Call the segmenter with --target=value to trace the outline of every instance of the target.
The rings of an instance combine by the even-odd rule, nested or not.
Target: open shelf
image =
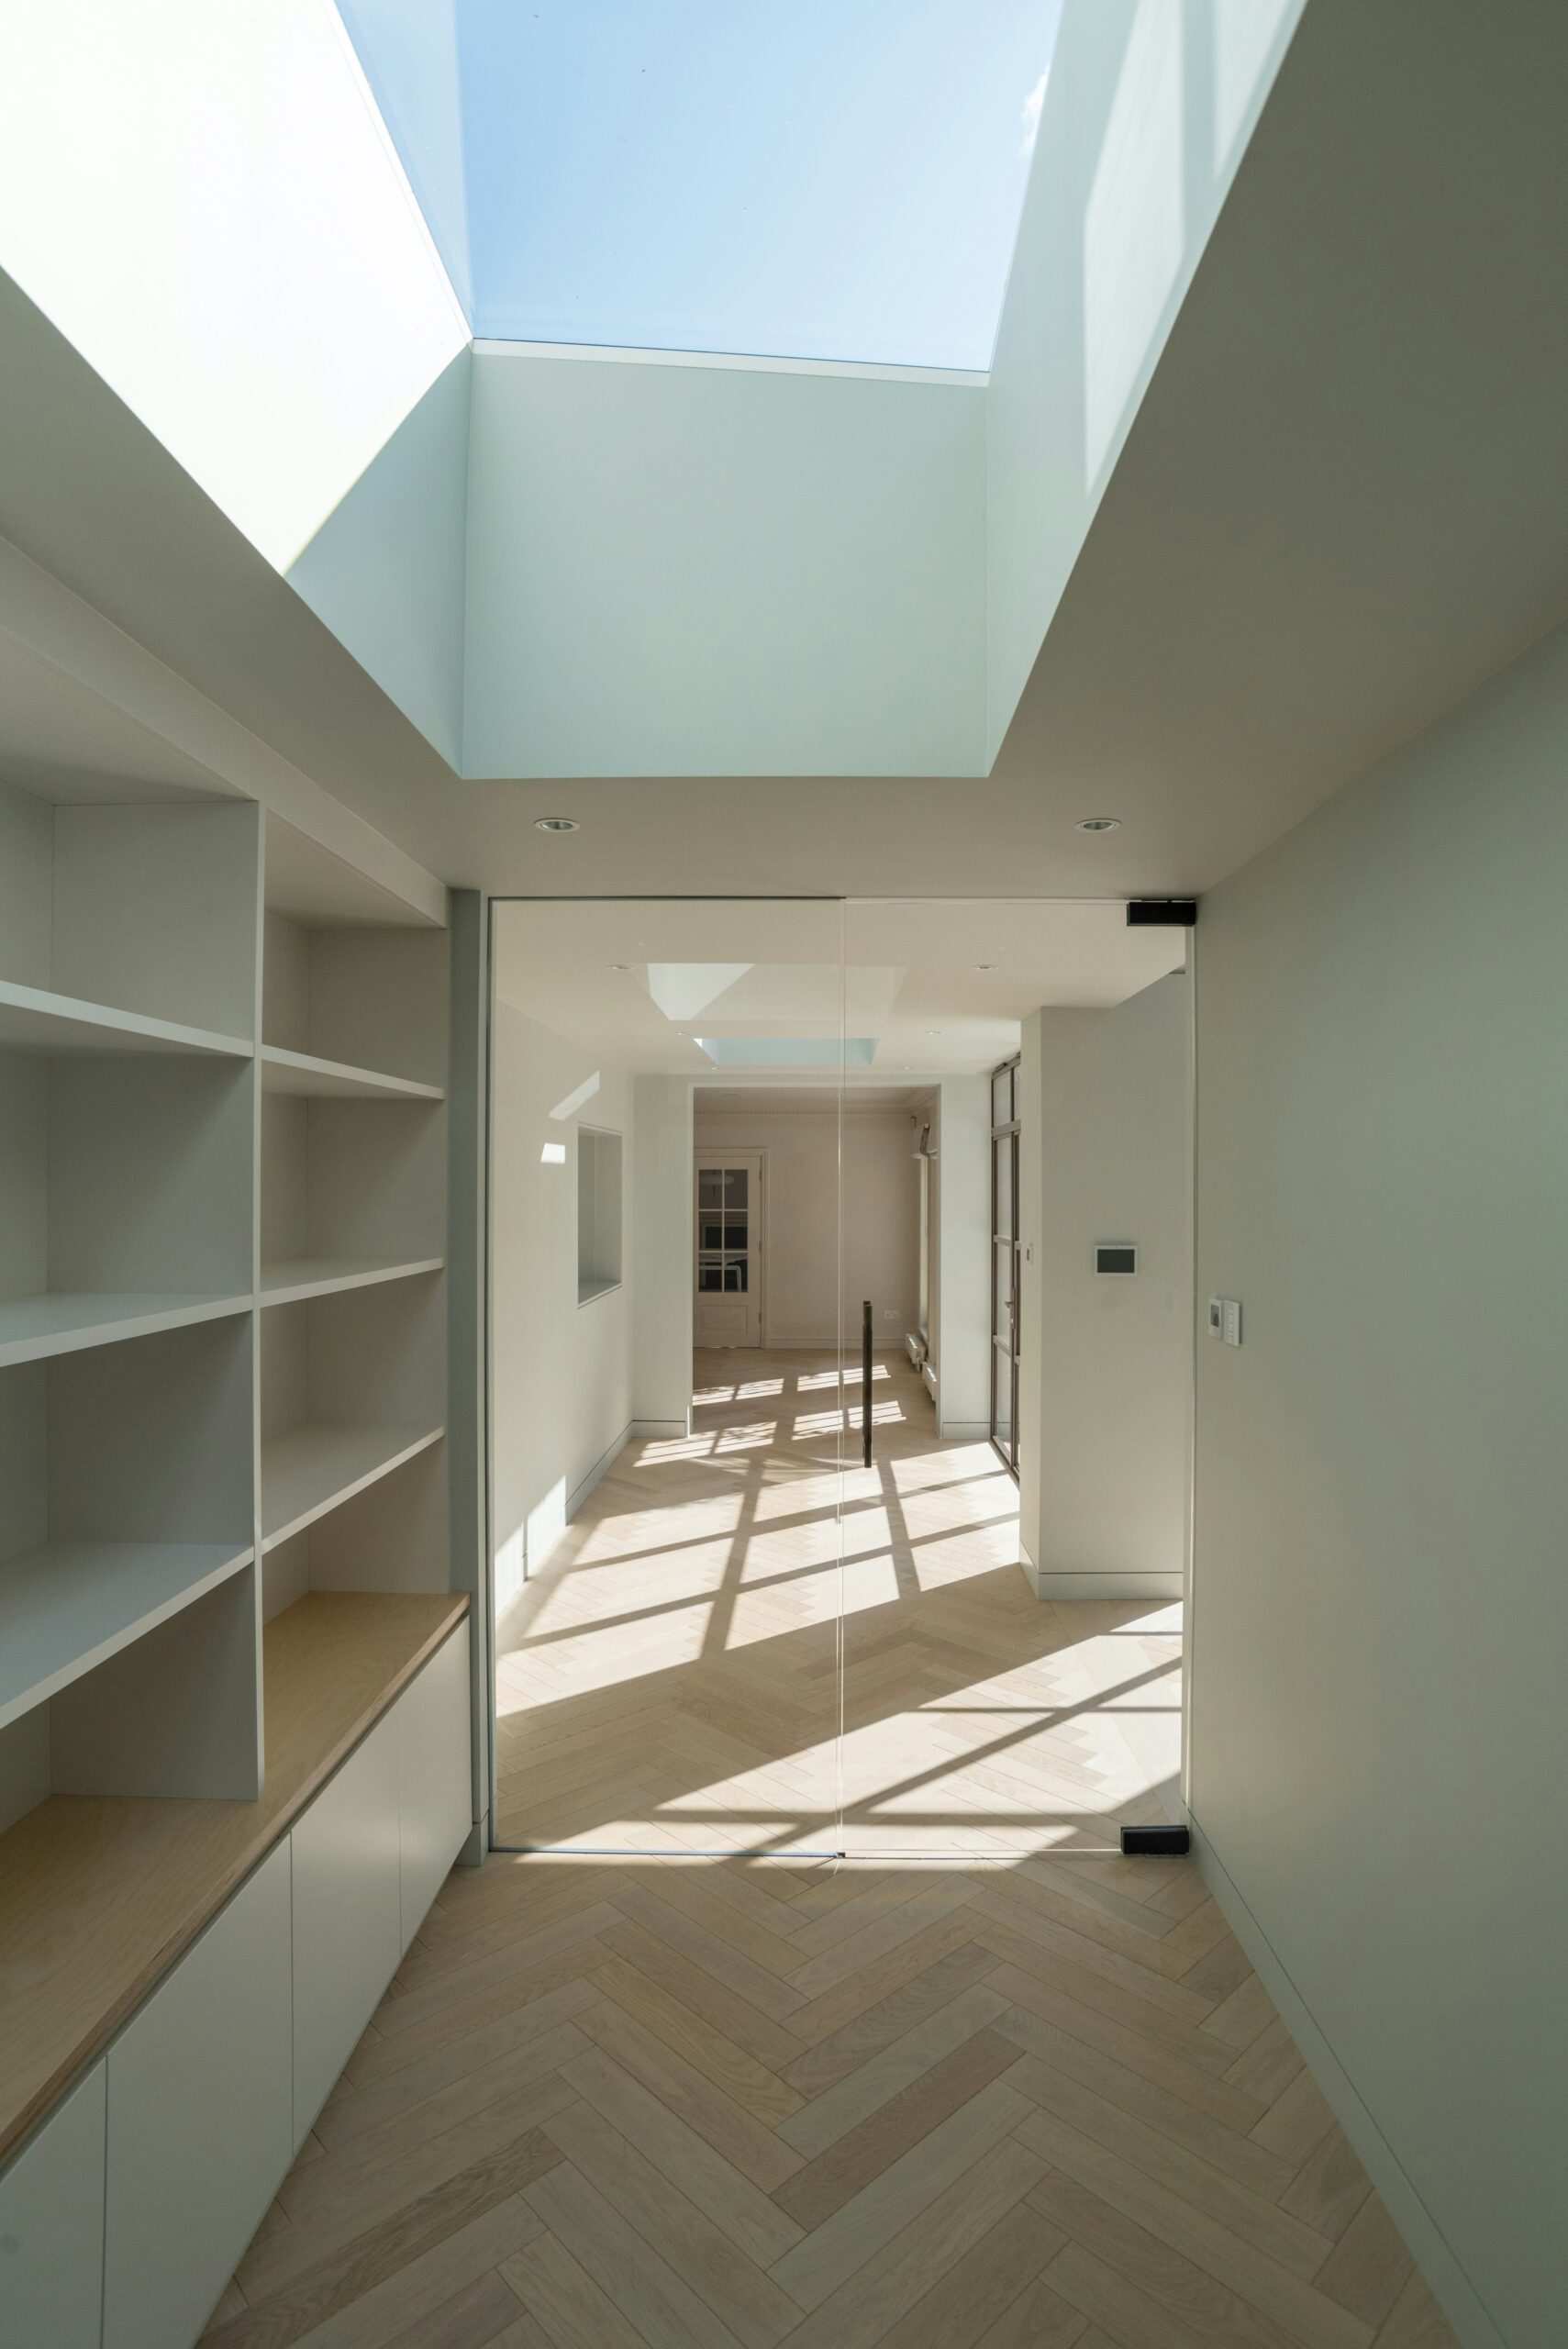
[[[59,1291],[0,1300],[0,1366],[21,1364],[219,1319],[249,1310],[253,1300],[250,1293],[212,1294],[178,1292],[73,1292]]]
[[[0,1048],[50,1052],[69,1051],[173,1052],[246,1058],[253,1056],[254,1045],[247,1040],[0,979]]]
[[[293,1428],[264,1442],[261,1452],[261,1509],[263,1551],[284,1541],[441,1439],[445,1430],[384,1426],[307,1424]]]
[[[262,1049],[262,1082],[265,1092],[317,1098],[440,1101],[444,1097],[441,1087],[406,1078],[371,1071],[267,1043]]]
[[[264,1306],[276,1306],[439,1271],[445,1260],[439,1256],[406,1261],[333,1258],[295,1258],[265,1264],[261,1267],[261,1303]]]
[[[233,1802],[54,1796],[37,1806],[0,1838],[0,2160],[48,2109],[183,1953],[467,1613],[468,1598],[458,1594],[310,1594],[279,1616],[263,1635],[266,1780],[261,1799]]]
[[[0,1727],[52,1695],[251,1562],[253,1551],[214,1544],[52,1541],[0,1566]]]

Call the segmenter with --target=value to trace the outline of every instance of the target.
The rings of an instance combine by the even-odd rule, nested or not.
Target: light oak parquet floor
[[[692,1716],[702,1734],[666,1738],[659,1711],[690,1709],[697,1659],[656,1645],[646,1675],[681,1675],[651,1707],[633,1670],[553,1683],[551,1816],[596,1832],[630,1819],[671,1832],[665,1858],[504,1854],[450,1878],[244,2260],[206,2337],[213,2349],[1452,2349],[1452,2336],[1192,1864],[1085,1856],[1116,1808],[1140,1799],[1162,1757],[1115,1726],[1118,1688],[1149,1681],[1142,1639],[1013,1598],[1021,1576],[963,1554],[994,1537],[917,1525],[906,1540],[918,1575],[863,1611],[900,1610],[892,1644],[866,1652],[864,1776],[850,1775],[850,1815],[882,1835],[883,1766],[940,1820],[948,1784],[912,1733],[957,1693],[995,1717],[1066,1715],[1076,1741],[1036,1747],[1005,1773],[961,1735],[947,1758],[972,1783],[949,1858],[700,1858],[677,1838],[735,1818],[787,1843],[817,1829],[815,1780],[773,1776],[793,1755],[756,1741],[779,1723],[765,1666]],[[940,1649],[952,1623],[957,1662],[928,1685],[903,1649]],[[594,1520],[628,1551],[626,1491]],[[907,1462],[951,1462],[909,1419]],[[800,1499],[798,1476],[761,1476],[752,1497]],[[776,1633],[815,1656],[820,1625],[808,1618]],[[612,1733],[629,1706],[645,1749],[629,1756]],[[1070,1661],[1101,1642],[1135,1666]],[[656,1510],[638,1510],[657,1587]],[[533,1616],[594,1641],[565,1606]],[[744,1561],[729,1618],[745,1620]]]

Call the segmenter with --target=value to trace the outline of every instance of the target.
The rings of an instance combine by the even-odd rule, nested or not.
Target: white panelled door
[[[762,1330],[762,1152],[706,1151],[696,1155],[695,1188],[695,1341],[699,1347],[760,1347]]]

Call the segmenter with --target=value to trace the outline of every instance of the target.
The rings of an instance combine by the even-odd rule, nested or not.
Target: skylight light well
[[[989,366],[1062,0],[436,0],[416,12],[398,0],[340,0],[341,11],[455,284],[464,288],[476,337],[980,370]]]

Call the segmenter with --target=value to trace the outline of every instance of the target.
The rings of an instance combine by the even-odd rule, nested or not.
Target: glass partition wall
[[[517,900],[494,907],[489,1251],[495,1692],[493,1840],[501,1846],[601,1854],[1047,1865],[1114,1848],[1118,1820],[1159,1815],[1179,1742],[1180,1607],[1118,1597],[1118,1575],[1180,1592],[1187,1515],[1181,1432],[1190,1395],[1190,1017],[1183,932],[1129,928],[1119,903]]]

